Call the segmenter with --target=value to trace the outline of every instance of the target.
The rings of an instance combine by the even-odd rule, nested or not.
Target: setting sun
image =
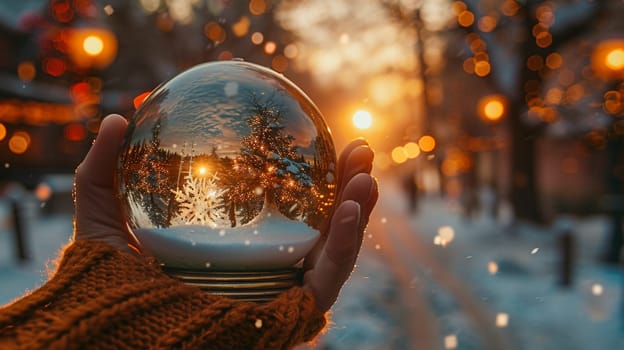
[[[353,118],[353,123],[357,129],[367,129],[371,127],[372,123],[372,116],[370,112],[363,110],[359,110],[354,113]]]

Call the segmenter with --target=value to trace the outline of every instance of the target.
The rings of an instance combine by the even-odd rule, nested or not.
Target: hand
[[[353,269],[362,241],[364,229],[378,196],[377,182],[370,176],[373,154],[365,141],[357,139],[347,146],[340,156],[338,164],[338,187],[336,209],[323,231],[322,238],[305,260],[304,288],[308,289],[313,293],[319,311],[327,311],[335,301],[341,288]],[[77,169],[75,179],[75,221],[74,240],[97,240],[108,244],[124,252],[136,254],[138,245],[126,227],[114,186],[114,179],[118,154],[128,122],[121,116],[113,114],[106,117],[102,122],[98,136],[89,152]]]
[[[364,140],[359,139],[352,142],[341,153],[338,163],[338,186],[336,207],[332,216],[324,229],[320,240],[305,259],[304,264],[306,271],[304,275],[304,288],[311,290],[315,298],[318,309],[323,312],[327,311],[337,299],[340,290],[353,270],[361,245],[365,228],[378,197],[378,188],[377,183],[370,173],[372,167],[373,153]]]

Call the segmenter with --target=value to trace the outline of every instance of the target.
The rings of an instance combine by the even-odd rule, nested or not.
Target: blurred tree
[[[494,87],[495,91],[500,91],[507,97],[509,118],[508,122],[511,145],[511,181],[510,198],[516,219],[541,222],[545,219],[540,208],[540,197],[536,165],[536,140],[545,126],[556,118],[556,110],[546,104],[542,96],[545,79],[552,66],[547,63],[548,59],[565,45],[580,38],[599,18],[598,13],[602,2],[537,1],[537,0],[520,2],[512,0],[481,2],[474,0],[467,0],[456,10],[459,24],[467,29],[474,36],[471,45],[476,49],[473,73],[487,79]]]

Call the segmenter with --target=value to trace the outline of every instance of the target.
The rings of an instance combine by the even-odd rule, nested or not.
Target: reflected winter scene
[[[171,249],[172,244],[185,246],[183,255],[173,259],[177,265],[205,265],[206,245],[219,246],[211,256],[211,266],[228,265],[232,253],[222,246],[261,246],[267,249],[281,248],[289,262],[295,262],[305,255],[316,241],[320,223],[327,217],[334,201],[335,151],[329,130],[315,106],[298,88],[276,73],[249,63],[230,61],[200,65],[185,72],[154,90],[137,111],[130,125],[119,161],[119,179],[120,194],[131,230],[148,249]],[[258,267],[264,265],[252,253],[248,264]],[[189,256],[188,245],[197,249],[197,261]],[[274,256],[266,264],[276,264]],[[266,226],[268,221],[280,224]],[[240,256],[235,264],[240,268]]]

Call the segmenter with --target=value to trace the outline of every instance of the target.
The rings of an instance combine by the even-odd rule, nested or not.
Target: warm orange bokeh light
[[[251,0],[249,3],[249,10],[251,14],[256,15],[261,15],[266,12],[267,8],[267,4],[265,0]]]
[[[85,52],[86,53],[91,56],[96,56],[102,53],[104,49],[104,43],[102,39],[96,35],[89,35],[83,40],[82,47]]]
[[[391,157],[394,163],[401,164],[408,160],[408,156],[406,151],[403,146],[398,146],[393,149],[391,153]]]
[[[546,59],[546,64],[549,69],[556,69],[562,66],[563,62],[563,58],[562,57],[559,53],[555,52],[550,54],[549,54]]]
[[[620,70],[624,69],[624,49],[620,48],[619,48],[612,50],[607,54],[605,59],[605,63],[607,67],[613,70]]]
[[[231,28],[233,33],[238,37],[242,37],[246,35],[248,33],[251,22],[247,16],[242,16],[237,22],[233,24]]]
[[[457,20],[460,25],[464,27],[468,27],[474,23],[474,14],[468,10],[464,10],[458,15]]]
[[[48,184],[44,183],[40,183],[36,188],[34,192],[37,199],[43,202],[47,201],[51,197],[53,193],[52,189]]]
[[[5,126],[3,125],[5,124],[0,123],[0,141],[1,141],[6,137],[7,131]]]
[[[434,150],[436,145],[436,141],[435,140],[432,136],[428,135],[424,135],[418,140],[418,144],[420,148],[421,151],[426,152],[430,152]]]
[[[33,63],[29,61],[21,62],[18,66],[18,76],[21,80],[25,82],[32,81],[35,77],[36,73],[36,69]]]
[[[64,127],[64,136],[66,140],[76,142],[84,140],[86,136],[86,131],[83,125],[81,124],[70,124]]]
[[[254,32],[251,36],[251,40],[253,44],[257,45],[261,44],[264,40],[264,37],[262,33],[260,32]]]
[[[103,68],[109,65],[116,58],[118,42],[115,34],[108,30],[100,28],[72,28],[67,31],[67,43],[70,56],[73,62],[79,66],[84,67],[88,67]]]
[[[206,37],[213,41],[213,42],[218,44],[223,42],[226,38],[226,32],[220,24],[216,22],[209,22],[211,23],[207,23],[204,27],[204,33]]]
[[[23,131],[17,131],[9,140],[8,145],[11,152],[15,154],[22,154],[26,152],[30,145],[31,139],[29,134]]]
[[[413,142],[409,142],[405,144],[404,148],[406,152],[409,159],[412,159],[418,157],[420,153],[421,153],[420,148],[417,143]]]
[[[505,113],[505,109],[506,101],[504,97],[499,95],[489,95],[480,99],[477,108],[477,112],[481,117],[487,121],[494,122],[499,121],[503,117]]]
[[[477,76],[481,77],[485,77],[486,76],[490,73],[491,67],[489,62],[485,61],[480,61],[475,63],[474,72]]]
[[[597,44],[591,56],[591,70],[599,77],[605,80],[620,79],[624,78],[624,39],[608,39]]]
[[[265,44],[264,48],[264,52],[268,55],[272,55],[276,51],[277,47],[276,43],[272,41],[267,41]]]
[[[492,100],[494,101],[490,101],[485,105],[484,110],[484,114],[488,120],[492,120],[493,121],[497,120],[501,118],[504,112],[504,108],[503,103],[497,100]]]

